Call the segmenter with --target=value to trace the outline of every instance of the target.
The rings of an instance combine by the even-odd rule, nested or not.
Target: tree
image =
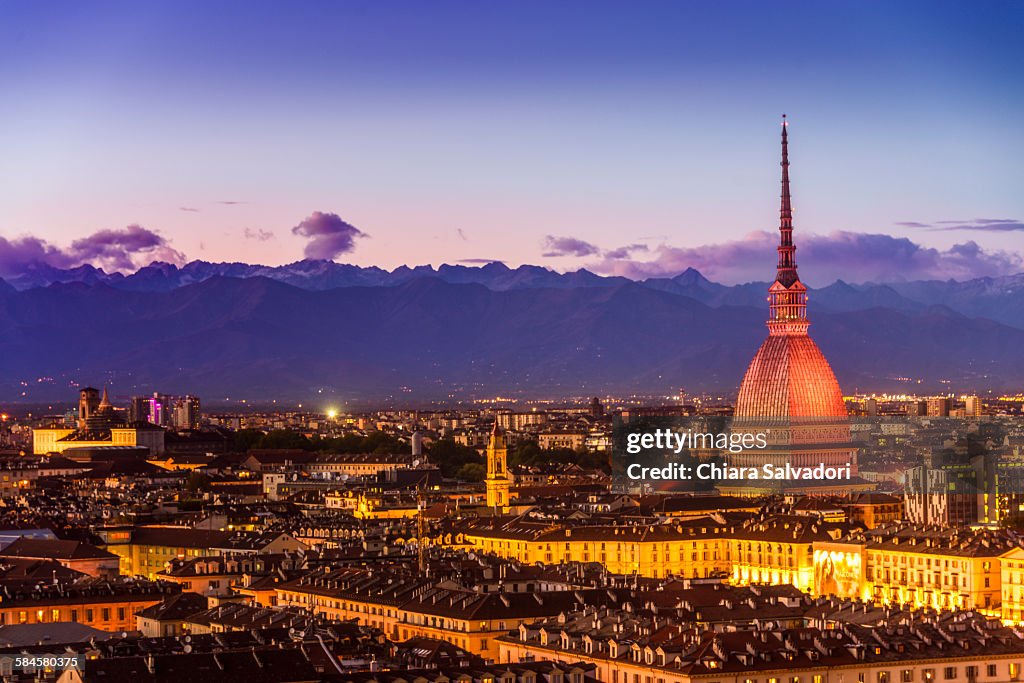
[[[186,490],[190,492],[210,491],[212,488],[212,483],[208,476],[200,472],[194,471],[190,473],[185,485]]]
[[[456,474],[456,478],[463,481],[470,482],[478,482],[483,481],[486,473],[486,468],[484,464],[476,463],[466,463],[460,467]]]
[[[477,464],[483,467],[485,460],[476,449],[458,444],[450,439],[445,439],[434,442],[430,447],[429,452],[430,460],[439,467],[443,476],[448,477],[458,477],[462,466],[468,464]]]

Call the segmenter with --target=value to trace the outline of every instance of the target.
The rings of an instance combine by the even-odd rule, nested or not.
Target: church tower
[[[500,427],[496,418],[489,440],[486,452],[487,458],[487,470],[485,482],[486,488],[486,503],[489,508],[505,508],[509,506],[510,482],[507,471],[507,448],[504,430]]]

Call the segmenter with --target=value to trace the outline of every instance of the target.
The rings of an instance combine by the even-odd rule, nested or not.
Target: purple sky
[[[680,3],[537,2],[501,2],[245,4],[173,2],[77,6],[11,1],[0,9],[0,277],[15,274],[35,260],[65,267],[85,262],[122,270],[156,259],[285,263],[309,256],[383,267],[491,259],[642,277],[674,275],[690,265],[723,282],[771,279],[777,210],[779,117],[789,114],[798,264],[808,282],[976,277],[1020,272],[1024,238],[1022,84],[1024,4],[1016,3]]]

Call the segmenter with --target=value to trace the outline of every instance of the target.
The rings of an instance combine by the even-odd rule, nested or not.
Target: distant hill
[[[256,275],[258,266],[192,263],[181,269],[159,263],[126,277],[83,271],[79,280],[38,286],[0,287],[0,400],[69,400],[69,382],[114,383],[114,394],[191,391],[209,398],[400,401],[508,395],[584,395],[606,392],[675,393],[680,388],[734,392],[750,359],[765,335],[765,283],[728,287],[709,282],[694,270],[674,279],[639,283],[581,272],[563,275],[537,267],[510,269],[502,265],[384,270],[308,261]],[[950,302],[932,302],[912,288],[838,283],[811,293],[812,333],[830,359],[845,389],[933,389],[952,385],[958,388],[1019,387],[1024,381],[1024,365],[1018,361],[1024,330],[995,320],[964,315]],[[920,285],[931,298],[937,290]]]
[[[583,269],[562,274],[539,266],[525,265],[513,269],[499,262],[476,266],[456,265],[400,267],[392,271],[319,260],[305,260],[274,267],[237,263],[191,262],[181,267],[158,261],[131,274],[109,273],[88,265],[66,270],[38,264],[0,283],[0,292],[12,289],[22,291],[63,283],[105,284],[116,289],[143,292],[164,292],[218,277],[246,279],[265,278],[313,291],[347,287],[393,287],[427,276],[452,284],[478,284],[495,291],[544,288],[565,289],[588,287],[613,287],[632,282],[622,277],[604,277]],[[988,318],[1024,330],[1024,274],[997,278],[982,278],[966,281],[927,281],[851,284],[839,280],[829,285],[811,290],[813,304],[816,310],[848,311],[884,308],[910,313],[923,311],[930,306],[941,305],[967,316]],[[654,278],[638,283],[645,287],[692,298],[711,307],[732,306],[763,307],[768,282],[755,282],[729,286],[710,281],[692,267],[674,278]]]

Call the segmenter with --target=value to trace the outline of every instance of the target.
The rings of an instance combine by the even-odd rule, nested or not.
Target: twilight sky
[[[31,261],[128,269],[155,258],[285,263],[309,256],[381,267],[494,259],[633,276],[674,275],[690,265],[726,283],[772,277],[778,201],[778,129],[781,112],[789,114],[798,264],[810,283],[980,276],[1021,272],[1024,249],[1024,3],[1016,2],[504,2],[142,2],[46,3],[10,0],[0,8],[0,277],[18,273]]]

